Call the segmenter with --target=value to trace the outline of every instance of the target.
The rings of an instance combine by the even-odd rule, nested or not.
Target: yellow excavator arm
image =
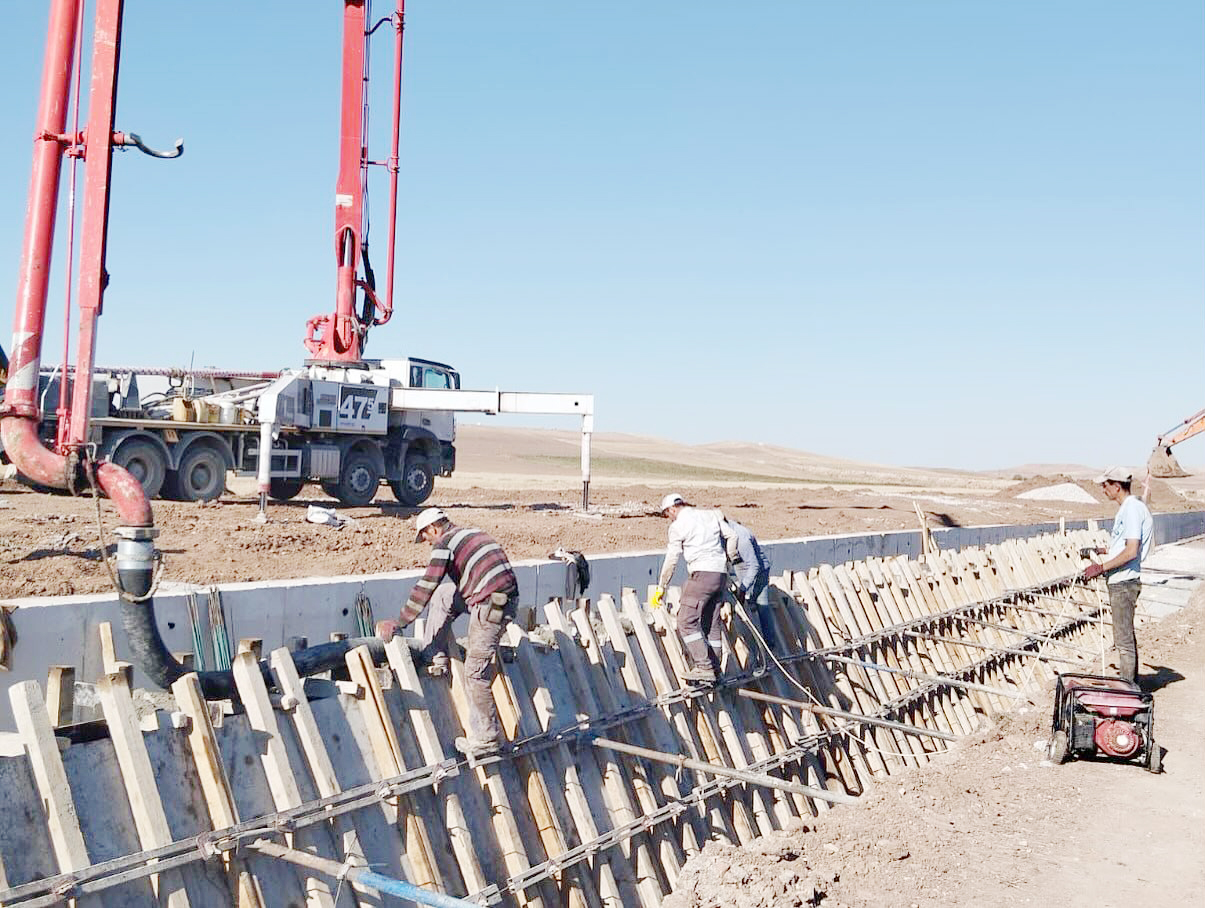
[[[1148,463],[1148,475],[1162,478],[1182,477],[1188,475],[1180,466],[1171,453],[1171,447],[1205,431],[1205,409],[1202,409],[1159,437]]]

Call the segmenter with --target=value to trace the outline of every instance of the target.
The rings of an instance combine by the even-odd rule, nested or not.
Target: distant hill
[[[1002,484],[997,478],[967,471],[905,467],[865,463],[777,446],[730,441],[700,445],[688,445],[657,438],[619,433],[596,433],[591,440],[593,477],[630,481],[664,481],[676,478],[700,481],[751,481],[843,485],[921,486],[952,485],[968,489],[998,489]],[[461,424],[457,427],[458,472],[536,476],[573,476],[580,471],[580,434],[573,430],[533,429]]]

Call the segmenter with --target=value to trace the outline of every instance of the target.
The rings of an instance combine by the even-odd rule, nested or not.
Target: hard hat
[[[671,493],[662,498],[660,510],[663,513],[673,506],[685,504],[685,500],[680,495],[675,493]]]
[[[1102,484],[1107,481],[1119,483],[1131,483],[1133,478],[1132,472],[1121,467],[1114,466],[1106,469],[1094,482]]]
[[[416,533],[415,542],[419,542],[422,538],[421,534],[427,527],[441,520],[447,519],[447,515],[438,507],[429,507],[420,512],[416,519]]]

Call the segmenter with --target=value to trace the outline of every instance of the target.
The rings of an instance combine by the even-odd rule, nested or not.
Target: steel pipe
[[[847,719],[858,723],[891,729],[912,735],[930,737],[950,741],[959,741],[959,736],[946,732],[923,728],[891,720],[838,710],[803,701],[799,701],[745,689],[740,689],[737,694],[751,700],[770,703],[811,712],[815,714]]]
[[[1044,661],[1057,662],[1074,665],[1079,664],[1072,660],[1050,656],[1042,655],[1034,651],[997,647],[966,640],[908,631],[906,635],[919,639],[959,646],[964,646],[999,653],[1035,658]]]
[[[851,795],[786,781],[769,775],[717,765],[675,754],[669,754],[605,738],[591,738],[590,743],[595,747],[612,750],[698,772],[735,779],[751,784],[785,791],[836,804],[856,804],[860,799]]]
[[[876,671],[895,674],[920,680],[929,681],[945,685],[979,691],[1015,699],[1027,699],[1023,694],[939,675],[935,675],[894,668],[874,663],[832,655],[825,655],[824,659],[830,661],[853,665]]]
[[[394,895],[421,905],[435,906],[435,908],[479,908],[478,903],[424,889],[408,882],[381,875],[365,868],[356,867],[260,839],[250,844],[249,848],[262,854],[292,863],[330,876],[336,879],[346,879],[352,883],[388,895]]]

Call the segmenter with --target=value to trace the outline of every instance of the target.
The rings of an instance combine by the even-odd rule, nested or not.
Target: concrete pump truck
[[[3,457],[15,464],[24,479],[53,488],[81,489],[103,463],[137,482],[146,496],[189,501],[216,499],[224,490],[227,471],[257,477],[262,518],[267,499],[292,499],[311,481],[344,505],[366,505],[385,482],[402,505],[417,506],[430,497],[436,476],[449,476],[455,467],[455,412],[574,414],[582,419],[583,506],[588,505],[589,443],[594,411],[592,395],[461,390],[459,372],[445,364],[418,358],[366,359],[363,352],[370,329],[386,324],[393,313],[404,1],[373,23],[369,0],[344,0],[338,167],[334,204],[335,311],[308,319],[303,343],[309,355],[302,367],[281,372],[229,372],[136,368],[101,368],[94,365],[95,332],[107,278],[105,252],[113,148],[135,148],[155,158],[176,158],[184,146],[157,152],[136,134],[114,130],[122,9],[121,0],[98,0],[86,127],[68,129],[73,55],[82,27],[72,1],[52,3],[15,320],[11,372],[3,404]],[[50,256],[63,160],[85,170],[78,259],[78,337],[75,363],[44,370],[40,361]],[[369,42],[377,31],[393,34],[392,136],[387,157],[370,159],[364,110]],[[368,257],[366,187],[373,168],[388,174],[388,243],[383,281],[378,281]],[[68,231],[68,259],[74,234]]]

